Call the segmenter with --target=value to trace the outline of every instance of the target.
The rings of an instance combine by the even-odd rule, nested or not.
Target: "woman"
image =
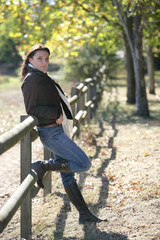
[[[32,164],[32,168],[37,173],[38,179],[37,183],[40,187],[44,188],[42,181],[44,174],[48,171],[59,171],[61,175],[63,185],[70,200],[75,206],[79,212],[79,223],[83,224],[87,222],[100,222],[101,220],[93,215],[89,210],[85,202],[77,185],[74,173],[84,172],[90,169],[91,165],[91,161],[83,151],[83,150],[76,145],[64,132],[62,124],[63,120],[63,114],[65,114],[68,119],[72,119],[72,114],[64,100],[65,96],[60,86],[52,79],[47,75],[47,70],[49,62],[50,50],[42,44],[38,44],[33,46],[25,58],[22,65],[21,74],[22,80],[23,78],[22,89],[27,114],[36,116],[38,120],[37,128],[39,133],[40,138],[44,146],[52,152],[54,156],[54,161],[53,159],[46,161],[38,161]]]

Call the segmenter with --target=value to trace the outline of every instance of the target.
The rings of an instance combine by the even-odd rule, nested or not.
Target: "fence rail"
[[[37,122],[37,118],[32,116],[29,116],[25,121],[14,127],[14,128],[0,136],[0,155],[12,147],[22,139],[26,134],[32,130],[35,125],[36,127]]]
[[[21,163],[21,184],[15,192],[3,207],[0,211],[0,232],[1,234],[20,206],[21,206],[21,222],[20,226],[21,230],[21,238],[30,239],[31,235],[32,209],[31,199],[36,196],[40,188],[34,184],[37,182],[37,174],[33,171],[31,171],[32,155],[32,143],[38,136],[37,132],[34,128],[37,124],[37,117],[25,115],[20,117],[22,122],[9,131],[0,136],[0,155],[12,147],[20,141],[21,141],[21,155],[20,159]],[[86,120],[88,124],[89,123],[94,113],[96,107],[102,96],[104,80],[106,80],[106,69],[104,65],[97,73],[95,77],[86,79],[82,82],[76,86],[71,89],[71,96],[69,100],[72,110],[74,119],[73,134],[72,138],[79,136],[80,132],[80,125],[85,123]],[[44,189],[44,195],[48,194],[51,190],[51,172],[48,172],[44,177],[43,182],[47,182]],[[44,149],[44,159],[48,159],[51,157],[51,153],[48,150]]]

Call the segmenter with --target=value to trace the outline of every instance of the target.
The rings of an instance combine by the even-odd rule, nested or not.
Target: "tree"
[[[144,21],[143,19],[144,25],[144,46],[146,50],[147,60],[147,69],[149,77],[148,83],[149,93],[151,94],[155,94],[155,86],[154,69],[155,71],[154,62],[154,57],[159,51],[160,40],[159,36],[160,32],[160,21],[159,23],[160,15],[160,5],[159,1],[153,1],[150,7],[144,16]],[[152,9],[151,7],[152,5]]]
[[[26,0],[22,1],[16,1],[12,0],[8,1],[1,0],[0,13],[0,29],[1,35],[10,37],[14,41],[18,51],[23,55],[28,48],[38,42],[44,43],[51,38],[52,30],[56,28],[57,24],[62,21],[61,19],[61,15],[58,16],[58,12],[55,18],[52,5],[49,4],[49,1],[39,0],[41,1],[30,1]]]
[[[127,72],[127,103],[131,104],[135,104],[136,100],[135,99],[135,91],[136,87],[135,82],[135,77],[133,64],[133,60],[129,44],[125,34],[123,34],[125,49],[126,68]],[[132,22],[131,20],[131,26],[129,27],[132,27]]]
[[[148,82],[149,93],[151,94],[155,94],[155,85],[154,70],[154,59],[153,55],[152,46],[148,46],[147,49],[147,66],[149,79]]]
[[[128,40],[130,47],[132,55],[133,61],[134,70],[136,83],[136,98],[137,114],[141,116],[149,116],[148,102],[147,100],[145,83],[144,76],[144,62],[142,50],[142,6],[134,6],[139,8],[133,11],[130,10],[131,8],[130,2],[127,1],[125,6],[120,3],[120,1],[114,0],[112,0],[114,5],[116,6],[120,21],[124,29],[124,31]],[[133,19],[133,28],[130,28],[129,22],[130,18],[131,16]]]

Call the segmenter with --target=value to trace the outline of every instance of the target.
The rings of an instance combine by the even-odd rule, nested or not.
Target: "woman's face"
[[[47,51],[43,50],[39,50],[35,52],[34,56],[29,58],[29,62],[36,68],[41,71],[45,73],[47,72],[47,70],[49,62],[49,55]]]

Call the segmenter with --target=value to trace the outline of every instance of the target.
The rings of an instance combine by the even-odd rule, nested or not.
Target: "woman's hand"
[[[61,113],[60,117],[56,120],[56,123],[60,125],[61,123],[62,125],[63,119],[63,115]]]

